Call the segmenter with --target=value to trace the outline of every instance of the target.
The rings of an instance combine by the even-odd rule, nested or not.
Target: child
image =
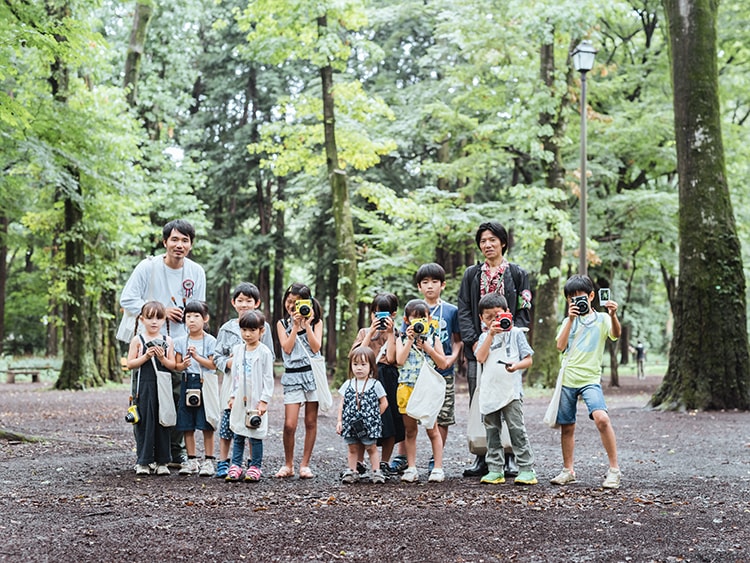
[[[162,337],[161,331],[166,319],[166,309],[160,302],[148,301],[142,307],[135,325],[135,336],[130,342],[127,360],[127,369],[137,370],[132,385],[134,386],[133,401],[137,406],[140,419],[135,425],[135,431],[137,455],[136,475],[148,475],[154,465],[156,475],[170,475],[167,465],[171,460],[170,445],[170,430],[159,423],[159,408],[156,371],[175,370],[174,350],[170,336]],[[138,323],[143,325],[143,334],[138,334]]]
[[[396,362],[399,367],[399,383],[397,391],[397,402],[399,411],[402,415],[405,429],[405,445],[407,460],[407,467],[400,479],[405,482],[415,482],[420,479],[416,466],[416,455],[417,421],[406,414],[406,408],[410,397],[424,361],[431,361],[439,369],[446,369],[447,363],[440,341],[433,332],[422,325],[423,333],[415,332],[413,322],[420,319],[422,324],[430,325],[430,308],[424,300],[414,299],[405,304],[404,319],[408,325],[405,332],[396,342]],[[432,446],[434,466],[429,475],[428,482],[444,482],[444,473],[442,467],[442,439],[436,425],[426,431]]]
[[[231,303],[238,314],[238,318],[232,319],[223,324],[218,333],[214,358],[214,362],[220,375],[220,404],[223,409],[219,434],[219,442],[220,450],[216,473],[216,478],[226,478],[230,464],[230,448],[233,435],[230,426],[230,411],[228,403],[232,389],[231,377],[232,359],[231,353],[235,346],[243,342],[238,320],[240,316],[247,311],[259,309],[261,305],[260,291],[253,283],[243,282],[238,285],[234,291]],[[274,360],[275,358],[270,326],[266,321],[261,338],[261,342],[268,347]]]
[[[182,372],[181,378],[180,395],[177,410],[177,421],[176,430],[184,433],[188,461],[179,470],[179,475],[189,475],[212,476],[214,472],[214,428],[210,420],[216,421],[219,411],[211,412],[219,405],[218,386],[204,384],[204,378],[216,378],[213,358],[216,339],[204,331],[204,326],[208,321],[207,307],[202,302],[193,300],[186,303],[184,311],[184,323],[188,334],[175,340],[176,370]],[[204,461],[199,464],[196,454],[195,430],[203,431],[204,451]]]
[[[284,392],[285,416],[283,435],[285,462],[276,474],[278,478],[294,477],[294,451],[296,431],[301,404],[305,404],[304,424],[305,430],[303,453],[299,470],[299,478],[306,479],[314,477],[309,464],[317,433],[318,398],[315,381],[311,366],[311,357],[319,355],[322,344],[323,324],[321,320],[321,309],[319,303],[313,299],[309,288],[302,283],[294,283],[286,291],[283,298],[285,317],[277,322],[277,334],[282,351],[283,360],[285,371],[281,379]]]
[[[618,463],[615,434],[610,421],[600,382],[602,371],[602,361],[606,339],[616,340],[621,335],[621,327],[616,315],[618,304],[611,300],[604,302],[608,314],[593,311],[594,285],[589,276],[575,275],[568,279],[564,287],[564,292],[568,305],[568,317],[563,321],[557,337],[557,347],[563,354],[562,392],[556,421],[561,427],[561,446],[563,458],[563,471],[551,480],[552,484],[563,485],[577,481],[574,470],[574,437],[578,397],[582,397],[587,406],[590,418],[594,420],[609,460],[609,469],[602,486],[611,489],[619,488],[621,475]]]
[[[381,484],[385,482],[385,477],[380,468],[380,458],[376,443],[382,432],[382,416],[388,405],[385,390],[380,382],[374,379],[376,371],[376,359],[373,350],[365,345],[354,349],[349,356],[349,379],[338,389],[342,398],[339,406],[336,432],[343,436],[348,446],[348,467],[342,476],[342,483],[354,483],[361,477],[357,469],[357,461],[361,450],[367,450],[371,465],[371,483]]]
[[[239,318],[239,325],[243,342],[233,349],[232,356],[235,360],[231,369],[232,387],[229,402],[229,408],[231,412],[231,429],[234,434],[234,441],[231,465],[225,480],[230,481],[238,481],[243,475],[243,460],[245,437],[249,437],[250,447],[250,456],[243,480],[255,482],[260,481],[263,452],[263,439],[267,433],[267,408],[273,394],[274,383],[273,374],[273,355],[266,345],[261,343],[266,324],[264,316],[259,311],[247,311]]]
[[[523,330],[512,326],[512,317],[505,297],[497,293],[489,293],[479,300],[478,309],[481,320],[487,331],[483,332],[474,346],[474,356],[483,366],[478,398],[480,410],[486,427],[487,445],[486,461],[489,471],[481,479],[481,483],[496,484],[505,483],[505,458],[504,449],[499,439],[503,418],[507,425],[512,446],[519,468],[513,483],[531,485],[538,483],[533,467],[534,456],[530,446],[524,422],[522,398],[522,371],[532,365],[532,350],[526,340]]]
[[[377,367],[377,378],[385,390],[388,405],[382,416],[382,434],[378,442],[382,450],[380,469],[386,475],[395,474],[406,468],[406,455],[400,455],[393,460],[396,467],[392,469],[389,463],[395,444],[403,444],[405,434],[402,416],[397,409],[396,393],[398,385],[398,369],[395,363],[396,339],[397,332],[393,325],[398,305],[398,299],[393,293],[377,293],[373,299],[370,308],[371,326],[360,329],[351,351],[361,346],[369,346],[375,355]],[[363,464],[357,464],[360,474],[366,471]],[[363,460],[364,451],[362,450],[359,461]]]
[[[437,418],[437,423],[444,449],[447,438],[449,426],[455,424],[455,402],[454,365],[460,354],[463,344],[461,340],[458,324],[458,308],[454,305],[441,300],[441,294],[445,287],[445,269],[437,263],[429,263],[420,266],[415,276],[416,286],[430,308],[430,317],[437,322],[439,336],[447,362],[446,368],[437,370],[445,378],[446,386],[445,400]],[[429,465],[429,471],[433,469],[434,461],[431,457]]]

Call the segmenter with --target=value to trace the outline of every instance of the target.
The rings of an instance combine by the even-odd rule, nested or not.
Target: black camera
[[[162,339],[157,339],[159,338],[152,340],[151,340],[145,343],[145,347],[148,348],[155,347],[153,346],[158,346],[162,347],[165,352],[166,353],[168,349],[168,344]]]
[[[571,303],[576,306],[579,315],[586,315],[590,309],[588,301],[588,297],[585,295],[579,295],[571,299]]]
[[[139,411],[137,405],[134,404],[129,407],[125,416],[125,421],[130,424],[137,424],[140,420],[140,416]]]
[[[256,429],[260,427],[262,423],[262,417],[259,415],[257,410],[248,410],[245,415],[245,425],[247,428]]]
[[[199,407],[201,404],[201,389],[187,389],[185,395],[186,405],[190,407]]]
[[[359,440],[367,439],[369,437],[369,433],[367,428],[362,418],[358,418],[351,422],[350,427],[350,436]]]

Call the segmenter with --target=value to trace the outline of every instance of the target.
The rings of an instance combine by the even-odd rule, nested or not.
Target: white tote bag
[[[202,387],[203,402],[206,420],[215,430],[219,430],[221,411],[219,404],[219,397],[218,376],[214,371],[202,373],[203,382]]]
[[[135,322],[138,315],[134,315],[127,310],[123,308],[123,315],[116,334],[116,339],[123,342],[129,343],[133,339],[135,328]]]
[[[482,365],[477,361],[477,382],[469,410],[469,415],[467,425],[467,437],[469,450],[473,455],[481,456],[486,454],[487,445],[486,432],[479,406],[479,395],[477,391],[481,382],[482,374]]]
[[[251,387],[248,394],[247,374],[239,375],[242,379],[242,395],[241,397],[238,388],[230,413],[230,429],[236,434],[248,437],[260,439],[264,439],[268,432],[268,411],[261,416],[261,424],[256,428],[252,428],[246,425],[248,414],[260,414],[256,411],[252,410],[257,402],[255,398],[255,390]],[[254,372],[257,364],[257,360],[253,363],[252,370]]]
[[[438,414],[444,402],[446,386],[444,377],[440,374],[424,359],[417,379],[406,407],[406,414],[420,422],[428,429],[432,429],[435,425]]]
[[[308,357],[314,377],[319,406],[320,411],[329,411],[333,405],[333,399],[328,380],[325,359],[322,355],[311,356],[304,344],[300,344]]]
[[[551,428],[558,428],[557,419],[561,395],[563,371],[564,371],[564,364],[559,371],[552,397],[543,418],[544,423]]]
[[[176,425],[176,411],[173,392],[172,381],[172,376],[171,372],[158,370],[154,358],[152,358],[153,365],[156,373],[159,411],[159,423],[165,427],[171,427]]]

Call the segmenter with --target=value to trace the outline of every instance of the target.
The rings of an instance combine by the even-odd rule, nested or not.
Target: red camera
[[[496,321],[499,322],[502,331],[508,331],[512,328],[513,320],[513,315],[509,312],[503,312],[496,315]]]

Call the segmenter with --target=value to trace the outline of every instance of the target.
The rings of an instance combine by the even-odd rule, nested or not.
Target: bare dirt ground
[[[55,392],[49,383],[0,384],[0,427],[44,438],[40,443],[0,442],[0,560],[15,561],[456,561],[750,561],[750,412],[662,413],[644,408],[659,379],[651,376],[643,382],[621,377],[623,388],[605,390],[617,436],[623,482],[619,491],[600,488],[607,462],[594,426],[580,409],[575,460],[579,483],[560,488],[548,483],[561,467],[558,433],[540,423],[548,399],[535,397],[526,401],[526,420],[541,482],[537,486],[487,485],[460,476],[469,459],[464,432],[468,401],[464,379],[458,383],[457,425],[451,428],[446,450],[446,481],[440,484],[426,483],[429,448],[422,431],[419,444],[420,484],[403,484],[393,478],[384,485],[341,485],[338,476],[345,463],[345,446],[335,431],[335,416],[321,416],[312,467],[317,476],[311,480],[279,480],[271,478],[282,461],[281,439],[282,395],[279,387],[272,403],[271,434],[265,442],[264,478],[258,483],[227,483],[215,478],[135,476],[132,428],[123,422],[128,392],[126,386],[82,392]]]

